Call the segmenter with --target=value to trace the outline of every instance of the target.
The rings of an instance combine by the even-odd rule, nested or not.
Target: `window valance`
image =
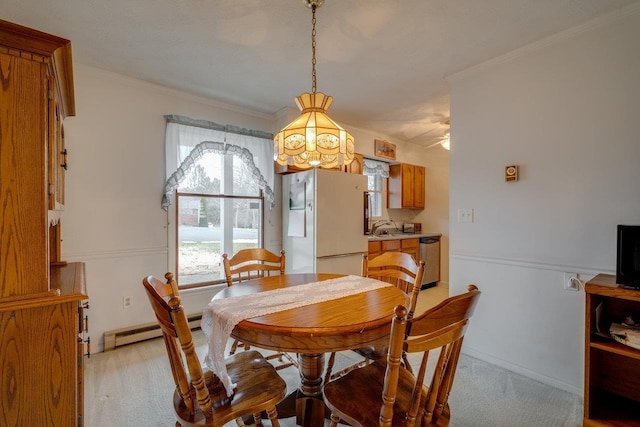
[[[166,210],[171,203],[170,197],[177,189],[186,175],[200,158],[206,153],[211,152],[222,154],[234,154],[244,163],[251,172],[254,180],[263,191],[266,199],[270,202],[274,201],[273,135],[266,132],[246,129],[230,125],[223,125],[203,120],[198,120],[176,115],[169,115],[165,116],[167,122],[165,139],[166,169],[166,178],[161,206]]]
[[[363,173],[366,175],[379,176],[383,178],[389,178],[389,163],[381,161],[364,158],[364,162]]]

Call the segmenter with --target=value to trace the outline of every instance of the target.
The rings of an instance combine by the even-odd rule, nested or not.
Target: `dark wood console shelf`
[[[584,409],[584,426],[610,426],[619,427],[640,426],[640,350],[617,342],[607,336],[610,324],[614,322],[620,322],[628,315],[640,316],[640,291],[626,289],[616,284],[614,275],[599,274],[585,285],[586,295],[585,366]],[[596,316],[596,311],[600,306],[600,316]]]

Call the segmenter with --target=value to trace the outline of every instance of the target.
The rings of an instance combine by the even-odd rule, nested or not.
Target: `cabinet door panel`
[[[416,248],[419,246],[419,239],[415,238],[416,239],[413,238],[409,239],[402,239],[401,241],[401,245],[403,249],[407,249]]]
[[[49,209],[54,210],[62,209],[64,204],[64,173],[66,169],[66,153],[64,145],[64,136],[61,116],[57,93],[54,89],[55,85],[50,82],[49,87],[48,120],[48,174],[49,184],[48,188],[49,200]]]
[[[12,311],[0,312],[0,343],[3,349],[3,365],[8,376],[2,384],[8,387],[1,394],[3,413],[0,425],[43,426],[57,426],[64,427],[76,425],[76,406],[77,374],[76,349],[77,345],[75,303],[72,302]]]
[[[415,191],[414,184],[415,170],[414,165],[402,164],[402,207],[414,207],[414,195]]]
[[[401,248],[401,240],[397,239],[399,240],[386,240],[382,241],[382,250],[383,252],[388,251],[399,251]]]
[[[425,209],[425,167],[408,164],[398,164],[396,165],[391,165],[389,169],[388,190],[388,208],[394,208]]]
[[[0,244],[0,297],[32,293],[48,291],[48,272],[46,184],[46,128],[34,125],[46,121],[46,85],[44,64],[9,54],[1,53],[0,58],[0,118],[0,134],[2,138],[0,146],[0,219],[3,230]]]
[[[424,209],[425,205],[425,168],[420,166],[415,166],[414,187],[414,207]]]
[[[353,160],[351,164],[347,166],[347,172],[357,174],[363,174],[363,164],[364,160],[362,155],[356,153]]]

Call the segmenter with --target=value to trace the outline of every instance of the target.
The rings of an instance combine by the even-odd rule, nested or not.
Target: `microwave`
[[[420,233],[421,231],[421,223],[404,223],[402,229],[403,233]]]

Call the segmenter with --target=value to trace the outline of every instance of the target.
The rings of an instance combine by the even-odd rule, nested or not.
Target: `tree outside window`
[[[221,264],[222,254],[226,252],[231,256],[240,249],[261,247],[263,199],[260,190],[253,179],[248,167],[233,154],[206,153],[188,172],[178,189],[176,200],[177,212],[177,238],[178,274],[180,286],[184,287],[223,282],[224,274]]]

